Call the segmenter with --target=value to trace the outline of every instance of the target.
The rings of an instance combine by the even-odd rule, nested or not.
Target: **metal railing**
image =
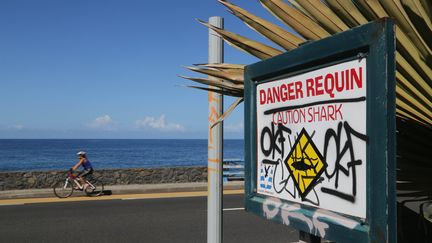
[[[240,159],[224,159],[223,162],[223,182],[225,183],[229,181],[244,181],[244,161]]]

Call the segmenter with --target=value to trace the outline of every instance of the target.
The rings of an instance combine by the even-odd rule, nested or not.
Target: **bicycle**
[[[74,190],[80,190],[85,192],[87,196],[99,196],[103,194],[104,190],[104,184],[100,181],[94,178],[90,174],[90,180],[84,179],[85,184],[88,186],[84,188],[84,187],[80,182],[78,177],[74,174],[72,170],[69,170],[66,179],[56,182],[53,187],[53,191],[56,196],[60,198],[65,198],[69,197],[73,194]]]

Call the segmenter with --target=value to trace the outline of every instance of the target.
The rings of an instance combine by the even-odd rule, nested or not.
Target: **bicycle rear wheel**
[[[88,185],[86,189],[85,188],[85,193],[89,196],[95,197],[93,196],[99,196],[103,194],[104,190],[104,185],[100,180],[94,179],[92,179],[88,181]]]
[[[73,182],[68,179],[61,181],[59,181],[54,185],[53,190],[55,195],[60,198],[66,198],[71,196],[74,190],[73,183]]]

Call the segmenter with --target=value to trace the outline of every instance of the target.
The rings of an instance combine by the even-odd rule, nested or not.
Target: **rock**
[[[27,181],[30,187],[31,185],[33,187],[37,180],[35,177],[30,177],[30,179],[29,177]]]
[[[179,176],[177,182],[187,182],[188,180],[188,176],[184,174],[183,174]]]
[[[141,171],[138,173],[139,178],[140,177],[145,177],[151,174],[147,171],[145,170]]]
[[[177,171],[176,169],[176,174],[179,175],[183,175],[185,172],[182,170],[178,169]]]
[[[114,169],[98,170],[94,172],[93,176],[96,178],[100,178],[104,181],[105,185],[126,184],[144,184],[167,183],[189,182],[202,181],[207,181],[207,167],[176,167],[172,168],[145,168],[123,169]],[[8,190],[28,188],[51,188],[53,184],[66,178],[66,171],[46,171],[44,172],[0,172],[0,190]]]
[[[45,174],[40,174],[37,176],[37,180],[39,181],[43,181],[47,180],[47,175]]]
[[[155,174],[151,176],[153,182],[156,183],[160,183],[160,181],[162,177],[160,174]]]

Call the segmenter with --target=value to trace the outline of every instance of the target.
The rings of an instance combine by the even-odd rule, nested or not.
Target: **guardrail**
[[[244,181],[244,161],[240,159],[224,159],[223,162],[223,182],[234,181]]]

